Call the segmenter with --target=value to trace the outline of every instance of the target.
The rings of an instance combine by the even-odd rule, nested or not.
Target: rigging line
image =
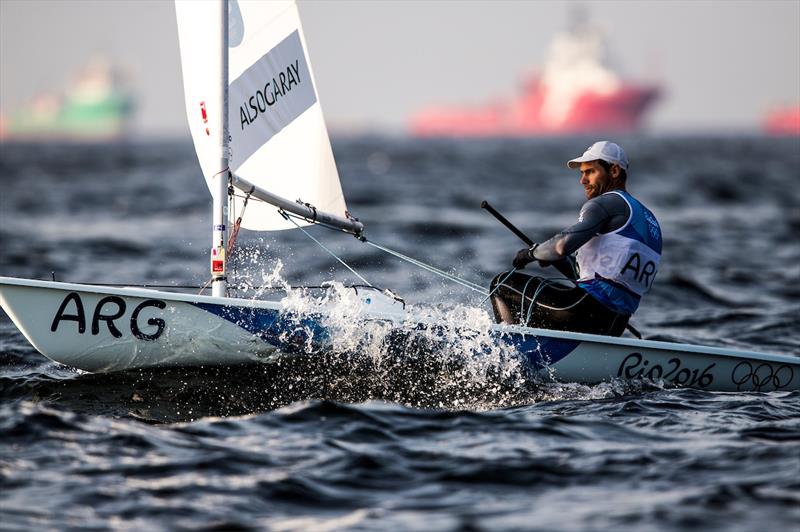
[[[372,284],[334,253],[324,245],[290,217],[286,212],[279,208],[279,213],[286,219],[291,222],[307,236],[317,244],[324,250],[344,266],[352,273],[368,286],[374,288]]]
[[[320,221],[314,219],[310,219],[302,216],[287,212],[283,211],[284,218],[292,218],[302,220],[314,225],[320,226],[337,232],[344,232],[352,235],[359,239],[364,238],[349,231],[346,231],[338,227],[330,225]],[[310,205],[309,203],[304,205]]]
[[[160,284],[146,284],[124,283],[90,283],[94,286],[119,287],[125,288],[129,287],[134,288],[164,288],[187,289],[200,289],[204,287],[197,285]]]
[[[501,285],[505,283],[511,275],[517,271],[517,268],[512,268],[507,274],[491,291],[487,293],[486,297],[481,301],[480,305],[483,305],[498,289]]]
[[[381,245],[365,240],[365,242],[387,253],[410,263],[422,269],[435,274],[480,293],[486,294],[487,290],[482,286],[467,280],[461,278],[449,272],[436,268],[417,259],[413,258]]]
[[[211,179],[213,180],[213,178],[225,172],[229,172],[230,168],[229,166],[225,166],[227,167],[214,174],[213,175]]]
[[[530,323],[529,322],[536,304],[536,300],[542,290],[550,282],[547,280],[542,280],[535,290],[528,307],[528,312],[525,314],[525,301],[529,283],[535,278],[531,276],[526,283],[522,294],[520,310],[520,317],[525,316],[524,324]]]
[[[482,286],[457,276],[449,272],[436,268],[417,259],[405,255],[401,253],[371,241],[364,241],[367,243],[383,251],[424,269],[437,274],[464,285],[481,292],[486,293],[486,289]]]
[[[138,283],[90,283],[94,286],[132,288],[162,288],[185,289],[201,289],[202,285],[174,284],[160,284]],[[241,284],[231,284],[227,287],[232,290],[245,290],[249,289],[268,290],[286,290],[286,286],[277,286],[269,285],[253,286]],[[299,286],[293,286],[294,289],[330,289],[329,285],[301,285]],[[358,285],[345,285],[346,288],[355,288],[364,287],[365,285],[356,284]],[[79,282],[75,284],[84,284]]]
[[[376,248],[430,272],[477,292],[485,295],[489,292],[484,288],[477,284],[459,277],[446,271],[440,270],[432,266],[398,252],[385,247],[368,240],[364,240],[364,242]]]
[[[483,286],[461,278],[448,272],[441,270],[423,262],[381,245],[366,239],[363,235],[360,236],[356,235],[359,240],[400,259],[408,262],[422,269],[468,288],[485,295],[489,292]],[[340,228],[332,226],[279,210],[283,217],[293,222],[297,227],[303,229],[293,220],[300,219],[338,232],[342,232]],[[343,264],[349,268],[341,259],[322,246],[315,238],[314,240],[322,247]],[[306,233],[311,239],[310,234]]]
[[[229,217],[229,221],[232,219],[236,220],[236,204],[233,185],[232,187],[230,174],[229,173],[228,188],[228,204],[229,210],[232,214],[232,217]],[[231,244],[231,236],[234,232],[232,228],[228,235],[226,260],[230,259],[233,248]],[[236,261],[230,260],[231,272],[232,278],[237,278],[237,268]],[[233,239],[235,243],[235,234]],[[238,231],[234,231],[238,234]]]
[[[213,277],[207,281],[200,289],[198,293],[198,294],[202,294],[202,292],[208,288],[210,284],[214,281],[214,278]]]
[[[561,278],[545,278],[536,289],[531,299],[524,323],[529,323],[533,313],[536,302],[540,294],[546,287],[554,285],[561,281]],[[524,313],[525,295],[527,291],[528,282],[526,283],[521,302],[520,317]]]
[[[246,209],[248,202],[250,198],[250,193],[247,194],[244,199],[243,206],[240,214],[236,220],[229,239],[227,252],[229,257],[231,256],[235,245],[236,241]],[[235,209],[235,201],[234,204]]]

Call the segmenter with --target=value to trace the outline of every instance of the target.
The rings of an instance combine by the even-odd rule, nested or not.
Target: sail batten
[[[280,197],[301,199],[332,215],[345,218],[346,206],[319,100],[296,5],[293,1],[229,0],[228,124],[230,133],[230,169],[253,184]],[[220,17],[213,15],[213,2],[205,0],[176,0],[187,118],[200,164],[209,187],[220,160],[219,146],[212,141],[220,125],[214,118],[222,102],[219,86],[220,73],[208,68],[209,40]],[[293,228],[271,205],[257,204],[248,207],[243,227],[256,230],[275,230]],[[236,211],[241,209],[241,199],[237,198]]]

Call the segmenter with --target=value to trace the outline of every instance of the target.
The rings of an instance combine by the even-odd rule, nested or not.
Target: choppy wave
[[[800,442],[800,393],[721,393],[665,389],[655,382],[611,382],[593,386],[536,380],[523,372],[513,352],[488,340],[489,310],[481,295],[463,291],[344,235],[311,229],[371,283],[403,296],[409,314],[439,323],[437,330],[359,324],[359,297],[349,285],[362,283],[299,232],[258,235],[242,231],[232,266],[239,296],[280,299],[287,313],[334,307],[326,327],[333,332],[326,347],[248,367],[144,370],[105,375],[84,374],[50,362],[38,355],[5,315],[0,314],[0,519],[6,528],[363,530],[367,529],[456,530],[511,529],[574,530],[783,530],[800,521],[798,446]],[[647,337],[800,355],[799,249],[797,245],[800,145],[795,139],[724,138],[620,139],[634,162],[629,188],[658,215],[665,233],[664,268],[633,322]],[[0,146],[0,264],[4,275],[83,282],[204,284],[211,210],[190,143],[116,146]],[[562,164],[589,143],[584,139],[423,142],[409,139],[357,138],[333,143],[349,209],[366,223],[370,239],[482,284],[507,267],[520,242],[477,207],[486,198],[538,242],[573,221],[582,198],[580,189]]]
[[[348,405],[326,401],[301,402],[263,414],[154,426],[104,415],[87,415],[21,400],[0,406],[3,437],[4,522],[7,526],[60,528],[65,521],[83,527],[261,529],[448,529],[469,527],[483,529],[672,529],[687,528],[748,530],[784,528],[800,516],[796,462],[798,402],[797,394],[739,394],[735,397],[694,391],[668,391],[610,400],[563,400],[488,412],[418,410],[382,403]]]

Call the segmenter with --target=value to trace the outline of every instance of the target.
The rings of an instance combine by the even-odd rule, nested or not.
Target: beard
[[[588,185],[584,187],[587,199],[592,199],[606,193],[617,189],[622,188],[622,184],[606,173],[606,174],[601,177],[593,184]]]

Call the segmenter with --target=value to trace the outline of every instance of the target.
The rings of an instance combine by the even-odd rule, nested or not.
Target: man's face
[[[587,199],[591,199],[611,190],[612,176],[600,165],[598,161],[582,162],[580,168],[580,182],[584,187]],[[616,168],[616,164],[611,167],[612,172]]]

